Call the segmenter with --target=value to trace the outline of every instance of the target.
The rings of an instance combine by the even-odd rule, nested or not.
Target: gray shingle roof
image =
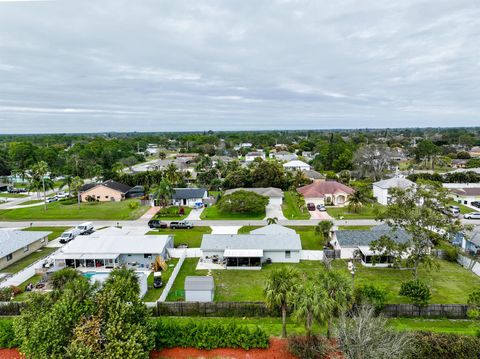
[[[213,277],[209,276],[187,276],[185,279],[184,290],[187,291],[200,291],[213,290],[214,288],[214,282]]]
[[[172,199],[188,199],[203,198],[204,195],[207,190],[203,188],[175,188],[172,197]]]
[[[374,230],[346,230],[336,231],[336,237],[337,241],[341,247],[346,247],[369,246],[372,241],[380,239],[383,236],[387,236],[393,240],[399,243],[405,243],[411,240],[411,236],[407,232],[401,229],[394,230],[386,229],[376,229]]]
[[[263,188],[242,188],[230,189],[225,191],[225,195],[228,195],[240,190],[244,191],[253,192],[263,196],[270,197],[279,197],[283,198],[284,193],[281,189],[273,187],[267,187]]]
[[[415,183],[405,178],[397,177],[396,177],[384,180],[373,183],[373,187],[374,186],[385,189],[396,188],[404,189],[410,188],[415,186]]]
[[[475,225],[472,230],[467,232],[466,235],[467,240],[476,245],[476,246],[480,246],[480,227],[479,225]]]
[[[3,257],[33,243],[42,238],[47,236],[52,232],[42,231],[29,231],[7,230],[0,230],[0,257]]]

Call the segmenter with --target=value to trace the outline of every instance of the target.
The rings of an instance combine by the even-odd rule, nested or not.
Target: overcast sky
[[[479,0],[374,0],[263,1],[259,0],[224,1],[176,0],[53,0],[49,1],[0,0],[0,133],[226,130],[443,126],[480,126],[480,4]]]

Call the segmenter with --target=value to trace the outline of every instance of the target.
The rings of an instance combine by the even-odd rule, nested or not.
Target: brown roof
[[[343,184],[336,181],[316,181],[311,184],[301,187],[297,188],[297,191],[305,197],[308,198],[322,197],[328,194],[336,194],[342,192],[348,194],[354,194],[355,190]]]
[[[463,196],[480,196],[480,187],[470,187],[466,188],[462,188],[452,189],[452,192],[458,195]]]

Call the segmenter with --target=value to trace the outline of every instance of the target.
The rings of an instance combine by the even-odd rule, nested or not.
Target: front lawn
[[[305,202],[302,196],[301,196],[296,192],[288,191],[284,193],[284,198],[282,206],[282,210],[285,217],[290,220],[301,220],[310,218],[310,214],[305,205]]]
[[[46,227],[40,226],[35,226],[33,227],[28,227],[21,230],[26,231],[42,231],[53,232],[48,235],[48,240],[51,241],[54,239],[58,238],[62,233],[71,228],[72,227],[52,226],[49,227],[45,226]]]
[[[18,286],[22,291],[22,292],[14,297],[13,301],[19,302],[24,301],[27,299],[31,292],[25,292],[25,288],[30,282],[34,285],[36,285],[42,279],[42,275],[35,274],[35,275],[31,277],[22,283]]]
[[[163,235],[174,234],[174,242],[175,246],[182,244],[187,244],[189,248],[198,248],[200,247],[203,234],[208,234],[212,232],[211,227],[207,226],[196,226],[191,229],[161,229],[149,231],[147,234],[158,235]]]
[[[19,193],[0,193],[0,198],[24,198],[29,196],[27,194]]]
[[[426,331],[440,333],[450,333],[468,335],[475,335],[478,328],[478,322],[470,320],[429,319],[419,318],[396,318],[394,319],[389,319],[389,325],[395,329],[401,331]]]
[[[44,201],[40,199],[38,200],[30,200],[23,202],[22,202],[17,205],[21,206],[25,206],[28,205],[37,204],[42,202]]]
[[[173,258],[167,261],[168,267],[167,271],[162,271],[162,278],[163,286],[160,288],[154,288],[153,285],[154,280],[154,276],[153,271],[147,279],[148,290],[144,296],[143,299],[144,302],[156,302],[160,297],[175,267],[178,262],[178,258]]]
[[[214,206],[206,207],[199,217],[203,220],[260,220],[264,219],[266,215],[265,211],[258,213],[229,213],[219,212],[217,205],[212,205]]]
[[[458,206],[461,214],[465,214],[467,213],[474,212],[475,210],[462,204],[455,201],[456,200],[451,200],[449,203],[449,205]]]
[[[382,210],[383,206],[377,203],[365,205],[356,212],[350,211],[347,206],[343,207],[335,207],[327,206],[327,213],[335,219],[376,219],[377,211]]]
[[[46,212],[43,206],[37,206],[4,210],[0,210],[0,220],[8,221],[29,220],[60,220],[64,219],[79,220],[133,220],[138,218],[146,212],[151,207],[145,206],[140,206],[133,209],[129,207],[130,202],[131,204],[139,201],[134,199],[130,199],[119,202],[107,202],[81,203],[80,210],[76,203],[68,202],[54,202],[47,205],[48,210]]]
[[[190,207],[182,206],[183,210],[183,214],[179,214],[180,208],[179,206],[170,206],[168,207],[162,208],[157,212],[153,218],[161,220],[182,220],[186,218],[188,216],[192,209]]]
[[[207,274],[207,270],[196,271],[196,267],[200,258],[186,258],[184,261],[182,266],[169,293],[167,297],[167,301],[182,301],[185,299],[184,286],[185,282],[185,278],[192,275],[199,276],[204,276]]]
[[[43,247],[21,259],[5,268],[1,270],[1,272],[8,273],[16,273],[36,262],[46,257],[57,250],[57,248]]]

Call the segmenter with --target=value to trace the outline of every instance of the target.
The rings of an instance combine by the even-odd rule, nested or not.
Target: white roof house
[[[388,179],[384,180],[373,183],[373,193],[374,197],[376,197],[378,202],[383,205],[388,205],[391,200],[390,189],[395,188],[404,190],[406,189],[415,187],[416,185],[415,183],[405,178],[399,177],[395,177]]]
[[[31,244],[48,236],[52,232],[42,231],[31,231],[9,230],[0,230],[0,257],[4,257]]]
[[[302,161],[298,160],[293,160],[283,164],[283,166],[286,170],[290,170],[309,171],[311,168],[312,167],[308,164]]]

